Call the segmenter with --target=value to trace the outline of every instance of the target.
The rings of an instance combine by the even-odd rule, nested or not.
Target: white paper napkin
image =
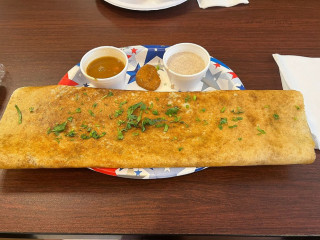
[[[297,56],[286,55],[272,54],[275,60],[279,67],[282,84],[284,90],[295,90],[300,91],[303,95],[305,104],[305,108],[308,122],[314,140],[316,145],[316,149],[319,149],[320,145],[320,75],[318,74],[318,70],[320,67],[320,58],[312,58]]]
[[[231,7],[240,4],[247,4],[250,2],[247,0],[198,0],[199,7],[204,9],[210,7]]]

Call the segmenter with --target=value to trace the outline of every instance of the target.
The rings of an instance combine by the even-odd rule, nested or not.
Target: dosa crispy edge
[[[312,163],[315,159],[314,144],[306,120],[302,94],[296,91],[270,90],[249,91],[177,92],[171,93],[84,88],[65,86],[48,86],[44,87],[25,87],[16,90],[11,97],[0,123],[0,168],[72,168],[95,167],[127,168],[140,167],[192,167],[302,164]]]

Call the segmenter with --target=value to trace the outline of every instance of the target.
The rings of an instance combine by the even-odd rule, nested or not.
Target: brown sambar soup
[[[94,78],[107,78],[112,77],[118,74],[123,70],[125,66],[123,62],[119,59],[115,57],[107,56],[105,57],[97,58],[90,63],[87,68],[86,71],[88,75]]]

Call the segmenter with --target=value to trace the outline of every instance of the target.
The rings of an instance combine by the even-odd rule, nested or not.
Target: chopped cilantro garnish
[[[47,133],[50,134],[48,133],[54,132],[56,136],[57,134],[57,137],[60,133],[64,131],[66,127],[67,122],[67,121],[60,124],[56,124],[54,128],[51,130],[52,129],[48,129]]]
[[[185,97],[185,103],[189,102],[191,98],[190,95],[187,95],[186,99]]]
[[[171,117],[176,115],[178,113],[179,109],[178,107],[172,107],[174,108],[169,108],[166,112],[165,114]]]
[[[156,115],[160,115],[159,114],[157,110],[153,110],[152,113],[152,114]]]
[[[226,109],[225,105],[220,111],[222,113],[224,113]]]
[[[80,138],[85,140],[90,138],[91,137],[85,134],[83,134],[80,136],[82,137]]]
[[[165,124],[164,125],[164,132],[167,132],[169,128],[169,125]]]
[[[105,95],[100,99],[102,99],[113,96],[114,95],[113,92],[109,91],[107,95]]]
[[[159,101],[159,98],[157,97],[154,99],[157,101]]]
[[[201,111],[204,112],[207,110],[204,108],[202,108]]]
[[[234,128],[238,126],[236,125],[231,125],[233,126],[229,126],[229,128]]]
[[[73,118],[74,117],[69,117],[67,120],[70,122],[72,122]]]
[[[242,117],[235,117],[231,119],[233,120],[231,121],[235,121],[236,122],[243,119]]]
[[[77,113],[81,113],[81,108],[78,108],[74,111]]]
[[[57,138],[54,139],[58,142],[59,145],[61,139],[63,138],[61,137],[59,137]]]
[[[118,140],[123,140],[124,136],[122,132],[124,130],[120,130],[118,127],[118,138],[117,136]]]
[[[29,110],[31,114],[34,110],[34,107],[30,107]]]
[[[126,122],[122,120],[118,120],[118,126],[122,125],[122,124]]]
[[[150,125],[154,125],[162,121],[164,121],[163,118],[152,119],[148,118],[145,118],[143,119],[141,125],[142,123],[142,131],[144,132],[146,130],[145,126]]]
[[[222,118],[221,117],[220,122],[218,126],[221,131],[223,129],[223,125],[226,124],[227,124],[227,118]]]
[[[100,135],[94,130],[92,130],[89,135],[89,137],[91,137],[95,139],[98,139],[102,137],[107,133],[105,132],[104,132]]]
[[[117,109],[119,110],[116,110],[114,116],[116,117],[120,116],[123,112],[125,110],[121,109]]]
[[[95,103],[91,106],[94,108],[96,108],[97,104],[98,103]]]
[[[21,124],[22,122],[22,114],[18,106],[16,105],[15,104],[16,111],[17,109],[18,117],[18,124]]]
[[[206,125],[208,125],[208,121],[207,120],[203,120],[203,124]]]
[[[88,125],[82,124],[81,127],[85,129],[89,126]]]
[[[76,133],[74,129],[69,132],[65,134],[66,135],[64,136],[73,137],[77,134]]]
[[[139,134],[139,132],[133,132],[132,135],[134,136],[138,136]]]
[[[235,109],[231,110],[232,113],[239,114],[244,113],[244,111],[239,107],[237,107],[237,110],[233,110]]]
[[[237,139],[240,141],[243,139],[241,137]]]
[[[202,121],[197,117],[196,120],[198,122]]]
[[[277,114],[273,114],[274,119],[278,120],[279,119],[279,115]]]
[[[300,110],[300,106],[297,105],[295,106],[297,110]]]
[[[93,117],[95,117],[95,115],[92,110],[88,110],[89,114]]]
[[[266,132],[258,126],[257,127],[258,132],[259,131],[258,135],[266,134]]]
[[[85,92],[83,92],[83,95],[87,96],[87,93]]]
[[[182,151],[183,149],[183,147],[179,147],[178,150],[178,151]]]

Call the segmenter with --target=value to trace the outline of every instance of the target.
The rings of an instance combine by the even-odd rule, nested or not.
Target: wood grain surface
[[[275,236],[320,236],[320,153],[316,150],[317,158],[313,165],[246,167],[211,168],[191,175],[161,180],[131,180],[103,175],[86,169],[36,170],[0,170],[0,233],[139,234],[177,234]],[[115,7],[101,0],[50,0],[46,1],[0,0],[0,63],[5,65],[7,72],[0,86],[0,115],[1,117],[11,94],[18,87],[56,84],[69,69],[80,61],[83,54],[92,48],[103,45],[124,46],[147,44],[171,45],[182,42],[192,42],[202,45],[215,57],[224,62],[235,71],[247,89],[282,89],[278,68],[272,57],[273,53],[320,57],[320,0],[251,0],[250,4],[228,8],[218,8],[200,9],[195,0],[190,0],[178,6],[161,11],[141,12],[127,10]]]

